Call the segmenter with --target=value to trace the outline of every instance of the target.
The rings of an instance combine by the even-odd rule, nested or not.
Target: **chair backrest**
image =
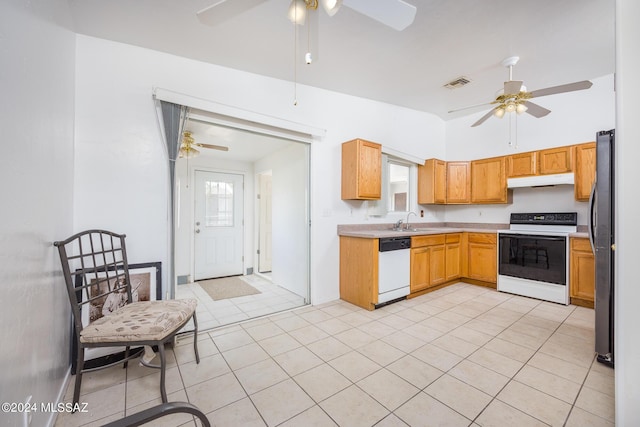
[[[125,235],[103,230],[88,230],[76,234],[63,241],[53,242],[59,252],[63,273],[74,318],[74,322],[78,336],[82,330],[83,326],[103,316],[132,301],[131,288],[125,245]]]

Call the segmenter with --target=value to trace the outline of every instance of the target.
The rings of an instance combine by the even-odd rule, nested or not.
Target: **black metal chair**
[[[130,347],[146,346],[151,347],[156,346],[160,357],[160,365],[152,365],[143,360],[142,365],[160,369],[160,387],[162,402],[167,403],[165,380],[166,363],[165,344],[172,341],[177,332],[193,318],[194,326],[194,348],[197,364],[199,360],[197,345],[197,323],[196,312],[197,300],[193,299],[150,301],[133,301],[125,243],[125,235],[103,230],[88,230],[74,235],[63,241],[53,242],[58,249],[71,306],[76,334],[77,352],[77,362],[73,404],[78,404],[83,372],[106,368],[124,362],[125,369],[129,360],[139,356],[141,352],[131,354]],[[98,368],[84,369],[85,349],[93,347],[125,347],[125,358]],[[86,312],[84,322],[82,312]]]
[[[210,423],[205,414],[192,404],[184,402],[171,402],[169,403],[164,403],[134,414],[128,416],[122,419],[103,425],[103,427],[134,427],[149,423],[159,418],[169,415],[179,413],[188,413],[197,417],[201,422],[202,427],[210,427]]]

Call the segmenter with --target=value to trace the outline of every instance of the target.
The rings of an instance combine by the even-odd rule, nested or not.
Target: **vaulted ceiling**
[[[298,27],[298,38],[286,15],[290,0],[268,0],[215,26],[204,25],[197,19],[196,12],[220,0],[69,0],[76,32],[165,52],[249,72],[291,81],[295,78],[298,83],[389,103],[435,114],[446,120],[478,110],[473,109],[453,114],[447,111],[457,108],[491,101],[508,77],[508,70],[499,63],[507,57],[516,55],[521,59],[514,69],[514,80],[524,80],[529,90],[600,77],[614,72],[614,0],[404,0],[418,8],[413,25],[399,32],[344,6],[331,18],[319,7],[310,26]],[[472,83],[455,90],[444,88],[444,84],[461,76],[468,78]],[[312,64],[305,66],[304,55],[309,47],[314,58]],[[297,64],[294,68],[294,46],[298,47]]]

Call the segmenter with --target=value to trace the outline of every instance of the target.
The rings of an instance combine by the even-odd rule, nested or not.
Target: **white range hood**
[[[539,186],[566,185],[574,185],[575,180],[574,177],[574,173],[565,173],[559,174],[540,175],[525,177],[507,179],[507,184],[508,188],[536,187]]]

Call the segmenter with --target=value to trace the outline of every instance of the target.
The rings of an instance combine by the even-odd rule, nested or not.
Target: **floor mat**
[[[233,276],[231,277],[204,280],[196,282],[208,293],[208,295],[215,301],[249,295],[258,294],[262,293],[241,279],[240,276]]]

